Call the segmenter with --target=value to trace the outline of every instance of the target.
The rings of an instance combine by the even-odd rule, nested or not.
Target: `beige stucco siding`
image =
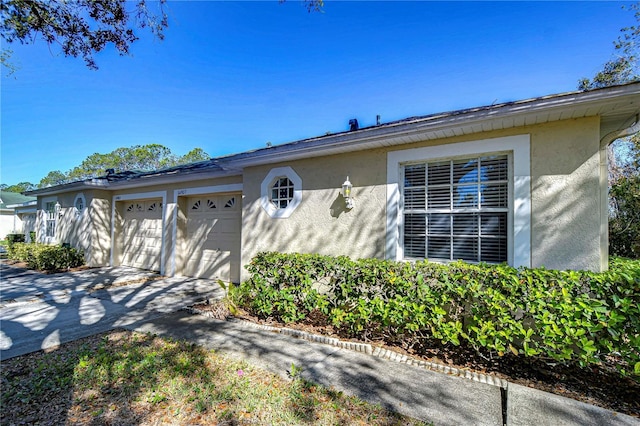
[[[109,212],[110,212],[108,191],[89,190],[77,191],[77,190],[38,200],[38,210],[43,209],[47,201],[60,203],[60,214],[56,227],[56,237],[50,242],[57,244],[69,244],[73,247],[83,251],[86,263],[91,266],[104,266],[108,264],[110,249],[110,235],[108,231],[110,224]],[[37,218],[37,230],[42,234],[45,228],[44,222],[45,216],[41,210]],[[75,207],[75,200],[81,196],[84,200],[84,210],[78,211]],[[40,242],[44,237],[40,235]]]
[[[386,152],[519,135],[530,135],[531,266],[536,267],[601,270],[606,268],[606,250],[601,252],[602,230],[606,231],[606,216],[603,217],[600,202],[603,189],[600,173],[599,118],[594,117],[546,124],[415,143],[383,150],[365,151],[337,156],[330,156],[245,169],[244,178],[243,243],[243,264],[247,264],[256,253],[267,250],[381,258],[385,258],[386,214]],[[260,206],[260,184],[271,169],[288,165],[302,178],[303,201],[288,219],[272,219]],[[355,208],[349,212],[345,210],[339,187],[348,175],[354,187]]]
[[[600,270],[604,259],[600,257],[602,221],[606,224],[607,217],[602,217],[600,203],[602,191],[600,177],[600,159],[599,118],[588,118],[577,120],[568,120],[532,129],[531,147],[532,225],[532,266],[565,269],[569,264],[571,269]]]
[[[524,162],[530,166],[527,183],[531,220],[529,226],[531,267],[602,270],[606,268],[607,212],[601,201],[606,199],[606,168],[600,168],[605,159],[600,148],[600,118],[592,117],[420,142],[399,146],[245,168],[242,175],[191,181],[185,176],[175,176],[182,182],[116,190],[85,190],[86,210],[79,216],[72,210],[77,191],[50,197],[39,197],[38,208],[42,209],[46,200],[56,199],[63,207],[57,242],[66,242],[83,249],[91,266],[107,265],[112,257],[116,266],[122,261],[123,247],[115,241],[123,231],[123,201],[155,199],[163,201],[164,212],[161,223],[161,265],[166,274],[183,274],[188,261],[200,248],[187,244],[194,231],[189,229],[189,200],[210,195],[235,194],[241,198],[242,214],[240,237],[241,265],[246,265],[257,252],[270,251],[347,255],[353,258],[389,258],[385,250],[388,235],[399,230],[388,230],[387,181],[388,154],[393,151],[495,139],[508,136],[527,135],[529,160]],[[302,201],[288,218],[272,218],[261,205],[261,185],[271,170],[280,167],[290,167],[301,179]],[[354,208],[349,211],[339,190],[347,175],[353,185]],[[203,244],[204,250],[218,250],[218,244]],[[186,272],[203,270],[200,264],[186,268]],[[241,279],[247,278],[243,267]]]
[[[84,256],[90,266],[105,266],[109,264],[111,251],[111,194],[107,191],[90,191],[88,195],[87,203],[89,208],[88,213],[91,219],[91,225],[90,230],[91,240],[89,256]]]
[[[384,151],[378,150],[305,160],[287,163],[302,180],[302,202],[289,218],[271,218],[261,206],[261,183],[270,170],[278,164],[245,169],[242,229],[242,263],[247,264],[254,255],[262,251],[317,253],[329,255],[346,255],[356,258],[384,258],[386,195],[386,157]],[[353,193],[355,208],[347,211],[344,199],[340,193],[342,184],[348,175],[354,187]]]

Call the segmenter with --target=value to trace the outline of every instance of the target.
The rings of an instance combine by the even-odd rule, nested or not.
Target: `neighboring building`
[[[45,242],[66,242],[85,250],[90,265],[127,265],[160,271],[164,274],[211,277],[238,282],[245,274],[243,268],[257,252],[268,250],[404,260],[418,259],[505,262],[511,265],[600,271],[608,268],[607,199],[607,144],[640,129],[640,82],[590,91],[569,93],[406,119],[360,129],[352,124],[352,130],[147,173],[124,173],[32,191],[38,198],[38,240]],[[353,182],[349,201],[342,196],[343,181]]]
[[[35,223],[37,198],[32,196],[25,196],[21,194],[3,191],[0,191],[0,239],[5,239],[7,234],[14,233],[18,233],[25,234],[28,240],[30,231],[35,231]]]

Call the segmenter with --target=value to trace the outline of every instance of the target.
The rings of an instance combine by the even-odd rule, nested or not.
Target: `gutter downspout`
[[[608,203],[609,199],[608,192],[608,154],[607,150],[609,145],[617,139],[624,137],[630,136],[640,131],[640,114],[636,114],[634,123],[630,126],[619,130],[612,131],[601,138],[600,143],[600,203],[601,209],[600,244],[601,249],[600,266],[601,271],[608,270],[609,245],[608,218]]]

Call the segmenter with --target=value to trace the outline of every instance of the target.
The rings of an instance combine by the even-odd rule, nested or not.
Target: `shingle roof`
[[[26,203],[36,201],[38,197],[27,196],[17,193],[2,191],[0,191],[0,209],[7,209],[7,206]]]

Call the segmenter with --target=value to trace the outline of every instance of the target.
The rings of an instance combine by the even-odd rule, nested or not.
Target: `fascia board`
[[[151,176],[147,178],[139,178],[128,181],[111,182],[107,190],[116,190],[146,187],[160,185],[176,184],[186,182],[211,179],[234,176],[240,176],[243,172],[240,170],[227,170],[220,172],[202,171],[197,173],[187,174],[176,174],[161,176]]]
[[[8,205],[5,206],[8,208],[21,208],[26,207],[33,206],[37,205],[37,200],[34,200],[26,202]]]
[[[75,190],[82,189],[108,189],[103,179],[98,182],[84,181],[54,186],[50,188],[44,188],[38,189],[31,191],[26,191],[25,194],[32,196],[44,196],[55,195],[68,192]]]

